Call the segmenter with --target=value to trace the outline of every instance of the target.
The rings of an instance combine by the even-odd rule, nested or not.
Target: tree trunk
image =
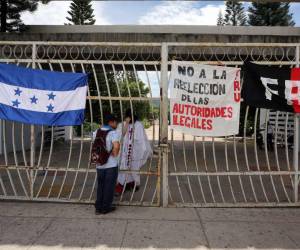
[[[6,32],[7,28],[7,0],[1,0],[1,32]]]

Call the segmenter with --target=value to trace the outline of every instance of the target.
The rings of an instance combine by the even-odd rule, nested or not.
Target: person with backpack
[[[118,175],[118,166],[120,146],[120,136],[116,130],[117,126],[117,119],[111,114],[107,114],[104,118],[104,125],[93,133],[93,142],[91,156],[91,163],[94,163],[96,165],[97,173],[97,195],[95,205],[96,210],[95,211],[96,214],[106,214],[113,211],[117,208],[112,205],[114,194],[115,187]]]

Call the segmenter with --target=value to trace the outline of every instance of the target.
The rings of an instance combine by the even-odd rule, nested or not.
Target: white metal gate
[[[299,135],[299,117],[292,114],[250,108],[242,103],[241,109],[243,109],[239,136],[218,138],[204,137],[193,137],[168,130],[164,130],[164,136],[168,138],[169,152],[166,158],[168,170],[164,169],[163,163],[163,174],[169,173],[165,180],[163,190],[167,192],[164,196],[169,198],[163,201],[170,206],[216,207],[294,206],[299,206],[299,171],[298,167]],[[169,59],[192,61],[200,63],[238,67],[242,65],[244,61],[248,60],[263,64],[282,66],[287,65],[291,67],[299,66],[299,44],[272,44],[264,43],[260,44],[244,43],[205,43],[199,44],[174,43],[164,45]],[[270,151],[267,146],[267,136],[266,125],[269,120],[274,127],[275,133],[273,142],[274,152]],[[260,149],[257,136],[260,129],[264,146]],[[162,82],[168,82],[165,74]]]
[[[1,141],[2,148],[0,178],[0,198],[5,199],[19,199],[45,201],[74,202],[93,202],[95,196],[96,174],[95,167],[89,164],[92,132],[103,122],[103,112],[112,112],[122,120],[127,108],[142,113],[148,135],[151,141],[154,153],[139,173],[143,184],[138,191],[136,186],[128,192],[124,192],[115,200],[121,204],[158,206],[160,201],[160,168],[158,148],[158,129],[157,114],[159,117],[159,94],[156,98],[152,96],[152,87],[156,85],[159,90],[160,44],[95,43],[23,42],[0,42],[0,61],[29,67],[66,72],[85,72],[89,74],[89,87],[87,97],[86,121],[82,126],[61,128],[53,127],[52,128],[20,124],[5,121],[1,121],[2,126]],[[135,172],[128,170],[128,174]]]
[[[260,110],[242,106],[245,115],[241,119],[241,132],[239,136],[223,138],[191,137],[168,129],[168,77],[171,59],[193,61],[200,63],[228,65],[239,67],[246,59],[265,64],[294,67],[299,65],[299,44],[266,44],[245,43],[239,44],[203,43],[100,43],[60,42],[0,42],[0,62],[11,63],[35,68],[69,72],[87,72],[90,76],[87,104],[86,123],[80,127],[48,128],[1,121],[0,146],[0,198],[67,202],[93,202],[95,194],[96,176],[95,169],[89,165],[89,155],[91,144],[91,133],[102,120],[104,111],[112,111],[122,119],[126,108],[138,111],[142,114],[154,152],[153,156],[141,170],[141,187],[122,194],[117,200],[120,204],[136,205],[165,206],[298,206],[299,178],[298,159],[299,125],[298,116]],[[256,131],[262,129],[264,143],[266,146],[266,132],[263,128],[270,115],[275,129],[274,152],[269,152],[267,146],[260,150],[257,145]]]

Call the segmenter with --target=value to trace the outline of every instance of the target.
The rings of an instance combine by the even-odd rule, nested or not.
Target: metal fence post
[[[35,128],[33,124],[31,125],[30,126],[30,198],[33,199],[33,194],[34,186],[33,188],[34,176],[35,157]],[[35,69],[36,67],[36,45],[37,44],[33,43],[32,48],[32,68]]]
[[[298,202],[298,198],[299,182],[299,175],[298,170],[299,172],[299,165],[298,167],[299,161],[298,157],[299,153],[299,116],[297,113],[294,117],[294,139],[293,158],[293,164],[295,173],[294,180],[294,202]],[[296,48],[296,67],[299,67],[300,56],[299,45],[297,45]]]
[[[162,183],[162,203],[163,207],[168,207],[168,192],[169,194],[168,187],[168,105],[168,51],[168,47],[167,43],[162,43],[161,52],[161,89],[160,94],[161,102],[161,106],[160,110],[161,114],[161,118],[160,145],[161,151]]]
[[[294,117],[294,139],[293,158],[293,164],[295,173],[294,180],[294,201],[297,202],[298,202],[298,182],[299,178],[298,173],[298,165],[299,161],[298,160],[299,142],[299,116],[296,114]]]

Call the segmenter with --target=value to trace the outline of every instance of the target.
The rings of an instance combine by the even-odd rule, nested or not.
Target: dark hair
[[[132,114],[131,109],[127,109],[125,113],[125,118],[128,117],[130,117],[132,120]],[[138,116],[134,114],[133,115],[134,122],[138,120]]]
[[[104,124],[107,125],[110,123],[108,122],[112,122],[117,121],[117,119],[113,114],[109,113],[107,114],[105,114],[104,117]]]

